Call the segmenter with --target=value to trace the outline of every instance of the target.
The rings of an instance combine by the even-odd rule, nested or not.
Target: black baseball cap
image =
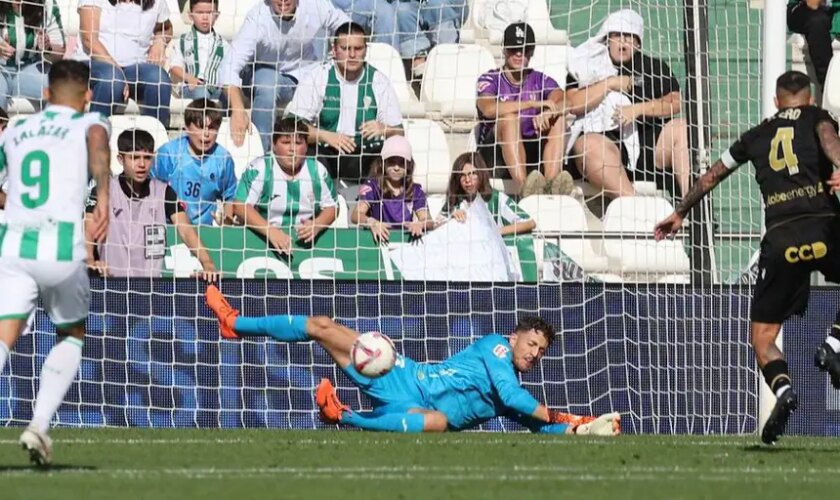
[[[519,22],[508,25],[504,31],[503,44],[504,48],[520,48],[525,49],[535,47],[535,34],[530,25],[524,22]]]

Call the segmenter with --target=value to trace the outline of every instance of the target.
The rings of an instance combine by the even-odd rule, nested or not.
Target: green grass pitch
[[[785,437],[774,449],[757,445],[757,437],[699,437],[623,436],[616,438],[551,437],[526,434],[469,433],[434,435],[401,435],[338,431],[67,429],[54,430],[56,464],[46,472],[28,467],[25,454],[16,445],[20,429],[0,429],[0,499],[147,499],[350,498],[463,498],[467,499],[564,498],[610,499],[747,498],[834,498],[840,486],[840,440]]]

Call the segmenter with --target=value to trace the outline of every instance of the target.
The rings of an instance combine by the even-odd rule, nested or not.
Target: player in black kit
[[[837,123],[830,113],[812,105],[809,77],[800,72],[789,71],[778,78],[776,89],[777,113],[743,135],[696,183],[671,215],[655,227],[656,240],[674,235],[682,226],[683,219],[692,207],[740,165],[752,160],[764,202],[766,232],[761,243],[758,278],[754,290],[751,313],[751,342],[759,365],[766,381],[777,397],[775,406],[762,432],[762,441],[772,445],[784,431],[789,417],[797,407],[797,397],[792,388],[787,364],[775,341],[783,323],[790,315],[803,313],[807,306],[811,271],[819,270],[829,281],[840,282],[840,203],[833,192],[840,190],[840,171],[835,171],[833,166],[840,166],[840,140]],[[814,363],[820,370],[828,372],[834,387],[840,389],[840,311],[826,340],[817,350]]]

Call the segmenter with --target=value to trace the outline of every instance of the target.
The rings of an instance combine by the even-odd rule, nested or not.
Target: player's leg
[[[85,264],[80,262],[58,263],[31,262],[30,269],[40,286],[41,297],[44,308],[56,326],[56,343],[46,357],[39,379],[39,390],[35,401],[32,420],[20,438],[20,442],[29,453],[32,461],[39,464],[49,464],[52,459],[51,441],[48,436],[49,425],[77,374],[81,363],[85,332],[85,323],[89,309],[89,284]]]
[[[840,389],[840,309],[838,309],[835,319],[829,330],[824,342],[816,351],[814,361],[817,368],[828,373],[832,384],[835,389]],[[825,237],[820,239],[827,244],[825,250],[818,248],[813,251],[815,258],[822,253],[825,253],[819,257],[815,259],[819,269],[828,281],[840,284],[840,261],[837,257],[840,249],[840,221],[833,220],[824,224],[825,228]]]
[[[776,339],[783,323],[789,316],[803,312],[807,306],[809,290],[810,270],[791,255],[788,248],[797,247],[800,236],[794,228],[781,227],[773,230],[762,243],[759,264],[759,275],[755,286],[751,314],[751,341],[759,367],[767,384],[778,398],[762,432],[762,442],[773,444],[784,431],[791,413],[796,410],[798,404],[796,395],[791,386],[791,378],[786,360],[776,345]]]

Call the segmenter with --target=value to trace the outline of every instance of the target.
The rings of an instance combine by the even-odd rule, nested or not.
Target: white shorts
[[[0,319],[26,319],[36,307],[40,296],[43,306],[53,323],[59,328],[72,326],[85,321],[89,311],[90,290],[86,264],[82,262],[48,262],[4,257],[0,257],[0,287],[3,297],[0,301]]]

